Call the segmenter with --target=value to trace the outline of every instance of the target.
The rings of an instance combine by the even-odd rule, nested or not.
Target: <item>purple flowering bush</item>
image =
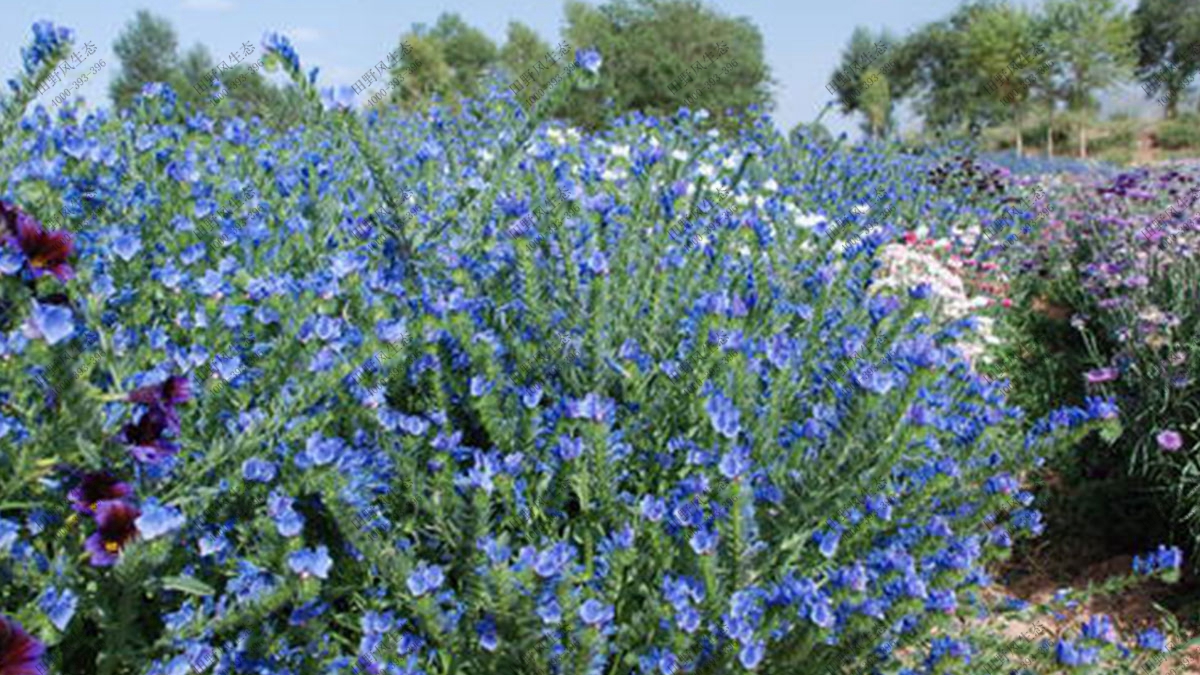
[[[266,37],[267,66],[284,69],[309,105],[304,126],[276,133],[254,119],[214,120],[178,105],[169,85],[148,84],[130,111],[30,113],[6,150],[0,382],[0,675],[24,674],[36,666],[74,675],[289,672],[488,673],[826,672],[868,666],[892,673],[933,628],[973,612],[975,592],[992,584],[986,567],[1044,526],[1029,500],[1016,500],[1024,473],[1117,415],[1113,401],[1093,397],[1019,430],[1020,413],[951,346],[972,322],[934,323],[926,284],[893,293],[875,289],[876,252],[896,231],[884,226],[850,247],[836,246],[827,217],[886,184],[911,195],[920,183],[896,148],[818,149],[783,139],[766,116],[746,119],[738,137],[713,135],[686,108],[667,120],[633,115],[594,135],[533,117],[499,89],[455,112],[434,105],[425,117],[352,113],[330,92],[320,94],[285,37]],[[41,225],[85,193],[102,215],[67,238]],[[545,237],[513,225],[558,194],[575,208]],[[840,373],[840,366],[869,342],[888,358]],[[602,59],[583,50],[571,86],[585,86]],[[526,367],[563,346],[552,370]],[[733,196],[718,209],[711,198],[718,189]]]
[[[1121,433],[1078,460],[1082,480],[1113,481],[1116,499],[1101,499],[1118,506],[1121,512],[1140,512],[1135,528],[1155,542],[1168,537],[1194,550],[1200,539],[1200,519],[1194,495],[1199,484],[1192,468],[1200,455],[1200,439],[1194,431],[1198,420],[1200,323],[1197,251],[1200,246],[1200,220],[1195,213],[1200,201],[1200,173],[1181,166],[1121,172],[1111,178],[1052,182],[1048,199],[1056,224],[1010,250],[1018,310],[1010,318],[1021,338],[1037,343],[1058,345],[1065,353],[1055,358],[1052,382],[1026,375],[1015,387],[1037,391],[1052,387],[1078,400],[1089,395],[1114,396],[1122,410]]]

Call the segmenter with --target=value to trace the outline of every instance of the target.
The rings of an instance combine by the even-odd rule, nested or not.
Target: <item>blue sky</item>
[[[432,24],[442,11],[457,12],[500,44],[509,21],[519,20],[535,28],[547,42],[556,42],[563,27],[563,3],[556,0],[537,0],[519,3],[471,0],[411,0],[403,3],[376,0],[108,0],[100,4],[92,0],[1,0],[7,20],[0,25],[0,75],[6,78],[20,68],[19,47],[28,41],[32,22],[45,18],[77,29],[80,43],[91,40],[99,51],[87,61],[91,65],[104,58],[108,65],[82,88],[81,94],[93,104],[107,104],[107,84],[117,70],[111,43],[138,9],[145,8],[170,20],[178,33],[181,53],[196,42],[206,44],[218,60],[247,40],[257,45],[264,31],[277,30],[291,35],[306,67],[321,66],[321,84],[349,84],[397,45],[399,36],[417,22]],[[711,0],[709,4],[730,15],[749,17],[763,33],[767,60],[775,80],[776,119],[785,130],[797,122],[812,120],[830,96],[824,88],[855,25],[889,29],[900,36],[926,22],[946,16],[960,0]],[[857,119],[844,117],[834,110],[824,119],[832,131],[857,131]],[[1017,0],[1028,7],[1039,4],[1038,0]],[[48,105],[53,93],[41,97]]]

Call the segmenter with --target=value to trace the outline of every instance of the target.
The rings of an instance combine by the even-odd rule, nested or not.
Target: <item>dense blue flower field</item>
[[[746,118],[737,138],[705,130],[702,114],[684,109],[668,120],[635,115],[596,135],[526,115],[512,94],[495,87],[486,99],[418,116],[358,116],[341,106],[344,91],[321,96],[286,39],[268,35],[266,65],[288,73],[311,105],[305,125],[277,134],[253,119],[220,123],[177,106],[169,86],[150,85],[131,111],[19,115],[69,31],[38,25],[5,129],[0,384],[0,675],[120,673],[427,673],[878,672],[947,672],[971,664],[972,643],[947,636],[946,627],[980,613],[990,565],[1043,526],[1020,482],[1028,470],[1117,414],[1106,399],[1054,413],[1027,433],[999,384],[978,377],[952,344],[973,322],[937,323],[926,284],[895,294],[876,288],[877,250],[898,232],[889,221],[844,247],[832,233],[853,206],[886,194],[897,206],[891,219],[936,230],[977,215],[971,201],[932,197],[922,178],[937,158],[903,155],[897,147],[826,148],[778,135],[769,117]],[[587,84],[603,57],[582,51],[572,80],[545,95]],[[1167,549],[1141,566],[1146,574],[1175,570],[1178,553]],[[1091,646],[1060,641],[1060,662],[1088,663]],[[888,362],[839,370],[868,343]]]

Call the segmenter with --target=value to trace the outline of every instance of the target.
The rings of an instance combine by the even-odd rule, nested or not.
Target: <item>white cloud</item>
[[[230,0],[183,0],[182,6],[186,9],[198,10],[205,11],[226,11],[234,8],[234,3]]]
[[[280,31],[294,42],[298,44],[315,42],[320,39],[320,33],[317,29],[309,27],[296,27],[287,29]]]

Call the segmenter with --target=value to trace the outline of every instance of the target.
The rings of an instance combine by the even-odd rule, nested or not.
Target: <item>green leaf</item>
[[[172,576],[170,577],[164,577],[161,581],[164,589],[181,591],[192,595],[203,596],[215,595],[215,589],[200,581],[191,576]]]
[[[1113,419],[1105,422],[1100,429],[1100,436],[1107,444],[1111,445],[1120,438],[1123,432],[1123,428],[1118,420]]]

